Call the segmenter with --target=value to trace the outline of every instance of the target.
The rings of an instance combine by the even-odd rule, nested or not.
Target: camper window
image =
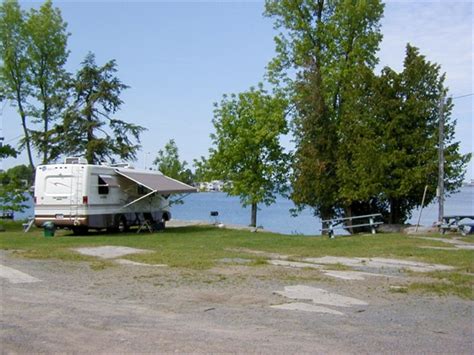
[[[105,195],[109,193],[109,187],[107,183],[99,176],[98,177],[98,191],[99,195]]]

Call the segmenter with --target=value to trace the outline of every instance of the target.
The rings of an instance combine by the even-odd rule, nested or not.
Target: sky
[[[149,167],[158,152],[171,138],[176,141],[181,158],[192,165],[192,160],[207,155],[211,143],[213,103],[219,101],[224,93],[239,93],[264,80],[265,67],[275,54],[273,38],[277,32],[273,29],[272,19],[263,16],[264,1],[149,1],[145,2],[91,1],[54,1],[54,5],[60,8],[64,20],[68,23],[70,54],[66,69],[75,73],[89,50],[95,54],[97,64],[101,65],[112,59],[116,60],[120,80],[131,87],[121,95],[124,103],[116,118],[144,126],[149,129],[141,135],[142,148],[134,165],[138,168]],[[383,39],[378,54],[380,61],[377,71],[387,65],[399,72],[402,68],[407,42],[417,47],[428,60],[438,63],[446,74],[450,96],[457,97],[473,93],[473,3],[469,1],[387,1],[382,22]],[[461,142],[461,153],[474,152],[473,107],[474,95],[453,100],[455,104],[452,116],[457,120],[456,140]],[[5,143],[15,145],[22,133],[19,117],[14,108],[6,104],[0,112]],[[6,169],[28,161],[23,153],[19,158],[2,160],[0,168]],[[474,179],[474,163],[470,162],[465,179]],[[22,8],[39,7],[41,2],[21,2]],[[283,143],[291,149],[290,138],[285,138]]]

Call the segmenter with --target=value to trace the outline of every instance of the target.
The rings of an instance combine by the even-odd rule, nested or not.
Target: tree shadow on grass
[[[151,232],[149,230],[143,229],[138,233],[139,227],[132,228],[126,232],[111,231],[105,230],[91,230],[75,233],[72,231],[66,231],[68,232],[61,237],[95,237],[93,236],[102,237],[130,237],[130,238],[147,235],[151,236],[155,236],[175,234],[179,235],[200,234],[208,232],[210,233],[215,232],[217,228],[212,226],[186,226],[182,227],[176,227],[166,228],[163,230],[158,230]]]

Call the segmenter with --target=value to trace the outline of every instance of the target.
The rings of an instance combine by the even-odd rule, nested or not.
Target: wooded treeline
[[[276,194],[285,194],[295,202],[297,211],[309,207],[322,219],[382,212],[387,223],[404,223],[410,216],[412,210],[421,205],[424,186],[429,185],[425,206],[434,200],[438,176],[439,119],[444,116],[445,189],[449,194],[461,185],[470,156],[460,154],[459,143],[454,141],[455,120],[451,116],[453,104],[445,84],[445,76],[438,64],[431,62],[415,47],[407,43],[402,72],[398,72],[388,67],[375,71],[379,60],[377,53],[382,39],[381,24],[384,6],[380,0],[266,0],[264,15],[274,21],[276,54],[265,70],[265,84],[257,84],[244,92],[226,95],[215,105],[213,123],[215,130],[208,156],[195,162],[195,179],[218,179],[232,182],[224,186],[228,194],[240,196],[242,204],[251,206],[251,225],[256,226],[258,205],[274,203]],[[0,68],[0,98],[15,103],[23,127],[24,137],[20,149],[26,149],[31,170],[36,152],[43,164],[55,161],[60,155],[84,155],[90,163],[113,159],[134,160],[140,148],[140,134],[145,128],[114,117],[122,105],[121,92],[129,87],[116,78],[117,65],[114,60],[98,66],[92,53],[87,54],[76,74],[69,73],[64,69],[69,55],[67,44],[69,33],[58,9],[48,0],[37,10],[22,11],[17,1],[7,0],[0,5],[0,45],[2,64]],[[180,161],[176,143],[171,139],[154,161],[155,166],[171,177],[190,182],[194,176],[186,162]],[[283,135],[291,135],[295,144],[294,152],[286,151],[280,142]],[[0,157],[17,154],[15,147],[3,146]]]
[[[374,70],[379,60],[377,53],[382,37],[380,21],[383,15],[384,4],[378,0],[266,0],[265,15],[274,20],[276,55],[267,67],[266,77],[277,102],[285,101],[287,106],[279,111],[279,116],[288,123],[278,126],[267,120],[267,133],[276,137],[287,133],[287,125],[291,126],[296,150],[289,155],[280,148],[269,157],[269,146],[262,140],[256,147],[248,143],[261,135],[261,130],[251,125],[239,127],[238,137],[247,141],[240,148],[239,156],[252,157],[253,165],[242,164],[245,159],[234,162],[231,158],[239,148],[234,137],[224,144],[229,130],[221,128],[238,124],[250,111],[255,121],[260,115],[271,116],[254,104],[248,110],[240,93],[231,97],[238,97],[238,109],[229,114],[230,104],[225,98],[217,107],[214,122],[216,131],[208,160],[202,159],[201,165],[207,165],[211,177],[233,180],[234,185],[227,188],[230,194],[240,195],[244,204],[272,203],[264,194],[280,192],[288,188],[290,197],[297,206],[296,211],[306,208],[312,208],[315,215],[324,219],[381,213],[387,223],[402,224],[409,218],[414,208],[421,206],[424,187],[429,186],[425,206],[435,199],[438,176],[438,131],[440,115],[444,116],[445,187],[447,192],[452,192],[461,186],[470,155],[459,154],[459,142],[454,142],[455,120],[450,116],[453,106],[451,98],[441,103],[447,95],[445,76],[438,64],[430,62],[414,47],[407,43],[403,70],[399,73],[386,66],[379,74]],[[262,171],[278,170],[282,161],[286,163],[286,179],[269,176],[264,180]],[[247,189],[236,189],[244,181]],[[252,225],[256,221],[252,214]]]
[[[88,52],[76,74],[68,73],[65,67],[69,54],[67,42],[70,35],[67,31],[67,23],[63,20],[59,9],[53,7],[52,1],[47,0],[38,9],[32,8],[28,11],[23,11],[17,0],[8,0],[0,4],[0,52],[2,62],[0,68],[0,98],[14,104],[20,117],[23,130],[23,138],[19,148],[26,151],[31,171],[35,169],[35,156],[39,157],[41,165],[56,161],[60,155],[64,156],[80,154],[85,156],[90,163],[97,163],[104,160],[122,159],[127,160],[134,159],[139,149],[139,135],[145,128],[124,121],[114,117],[123,102],[120,98],[121,92],[128,87],[115,76],[117,69],[116,63],[113,59],[101,66],[96,64],[94,54]],[[6,146],[1,148],[5,156],[15,154],[13,146]]]

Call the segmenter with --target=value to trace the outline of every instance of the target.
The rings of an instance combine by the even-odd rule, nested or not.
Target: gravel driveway
[[[13,283],[7,279],[1,279],[1,337],[2,353],[74,352],[79,353],[156,353],[160,352],[201,353],[217,352],[268,353],[436,353],[471,354],[473,347],[473,303],[457,298],[395,293],[390,292],[390,286],[400,281],[389,277],[376,277],[363,280],[346,280],[327,277],[318,270],[304,269],[286,269],[276,266],[223,265],[207,271],[193,271],[180,269],[130,265],[118,265],[94,272],[87,263],[14,258],[2,250],[0,264],[29,275],[37,281]],[[299,287],[305,290],[336,294],[346,300],[360,300],[344,306],[330,306],[334,313],[322,313],[273,307],[291,302],[283,290],[294,291]],[[302,299],[294,302],[306,304],[311,301]]]

